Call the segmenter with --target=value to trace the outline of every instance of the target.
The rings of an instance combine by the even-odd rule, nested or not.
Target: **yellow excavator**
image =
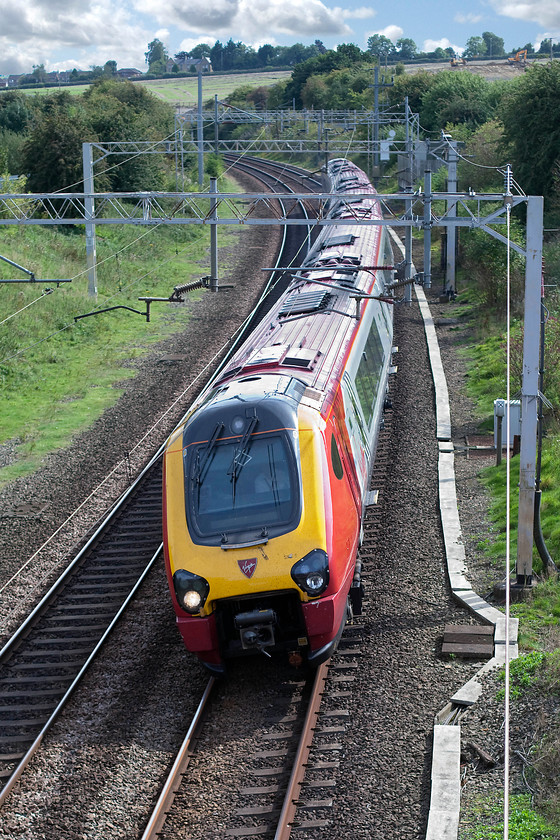
[[[520,50],[513,56],[507,58],[508,63],[523,66],[527,63],[527,53],[528,53],[527,49],[523,49],[525,50]]]
[[[466,60],[460,56],[455,55],[455,56],[450,59],[450,65],[452,68],[462,66],[467,64]]]

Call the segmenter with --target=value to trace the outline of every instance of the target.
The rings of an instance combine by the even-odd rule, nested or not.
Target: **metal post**
[[[215,292],[218,291],[218,255],[217,232],[217,200],[215,197],[217,193],[217,178],[211,176],[210,181],[210,206],[211,210],[210,217],[211,220],[210,235],[211,242],[210,247],[210,290]]]
[[[199,68],[198,75],[198,106],[197,129],[198,159],[198,182],[200,189],[203,184],[204,163],[203,162],[203,123],[202,100],[202,73]]]
[[[408,97],[405,97],[405,103],[406,149],[409,169],[408,188],[412,194],[413,188],[413,165],[412,161],[413,149],[413,145],[409,127],[409,114]],[[411,279],[413,272],[413,258],[412,254],[413,244],[413,237],[412,226],[410,225],[405,228],[405,239],[406,279]],[[404,294],[405,302],[410,305],[412,301],[412,284],[406,284]],[[413,199],[405,202],[407,218],[412,219]]]
[[[88,284],[88,293],[90,297],[97,297],[97,285],[96,234],[94,218],[95,214],[93,158],[92,143],[82,143],[83,157],[84,193],[84,211],[86,242],[86,249]]]
[[[377,178],[379,163],[379,66],[375,64],[374,71],[374,149],[373,153],[374,157],[374,178]]]
[[[424,267],[423,271],[424,281],[424,288],[431,288],[431,234],[432,224],[431,217],[432,195],[432,174],[430,170],[426,170],[424,178],[424,214],[423,219],[424,241]]]
[[[522,432],[521,436],[517,559],[516,570],[517,586],[530,586],[532,581],[532,561],[537,429],[538,419],[539,343],[542,271],[543,202],[541,196],[529,196],[527,200],[525,294],[524,317],[523,373],[521,403]]]
[[[456,289],[455,260],[456,262],[456,244],[457,228],[453,225],[446,227],[447,235],[446,272],[446,291],[455,293]],[[448,177],[448,193],[457,193],[457,165],[458,157],[456,141],[451,141],[448,146],[447,155]],[[455,201],[451,200],[447,202],[447,214],[450,219],[455,218],[457,204]]]
[[[214,99],[214,137],[215,155],[217,156],[219,152],[219,141],[218,104],[218,96],[219,95],[215,94]]]

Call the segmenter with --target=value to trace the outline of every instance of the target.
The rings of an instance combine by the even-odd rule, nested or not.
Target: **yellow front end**
[[[217,601],[266,593],[290,590],[296,590],[302,602],[313,600],[297,587],[290,573],[294,564],[315,548],[328,552],[324,487],[327,480],[322,433],[322,421],[318,412],[300,405],[298,413],[298,436],[301,471],[302,513],[297,527],[287,533],[255,545],[231,548],[196,544],[190,536],[186,518],[185,487],[181,431],[176,432],[169,442],[165,455],[164,508],[164,537],[169,578],[180,568],[206,578],[210,587],[206,603],[197,615],[208,616],[214,611]]]

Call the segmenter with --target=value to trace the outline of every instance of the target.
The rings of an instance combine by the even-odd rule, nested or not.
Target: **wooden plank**
[[[445,625],[444,630],[444,635],[450,632],[455,633],[475,634],[482,636],[494,635],[494,627],[489,625]]]
[[[485,645],[479,644],[475,645],[459,644],[452,643],[448,644],[442,644],[442,653],[447,655],[452,654],[465,657],[474,658],[480,658],[493,657],[494,649],[493,645]]]

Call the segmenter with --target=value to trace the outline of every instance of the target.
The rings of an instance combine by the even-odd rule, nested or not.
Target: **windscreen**
[[[227,441],[199,447],[192,457],[191,480],[187,482],[187,507],[192,513],[196,531],[204,538],[212,535],[267,530],[290,522],[298,507],[298,491],[299,485],[295,464],[285,437],[281,435],[267,436],[252,435],[248,441]]]

